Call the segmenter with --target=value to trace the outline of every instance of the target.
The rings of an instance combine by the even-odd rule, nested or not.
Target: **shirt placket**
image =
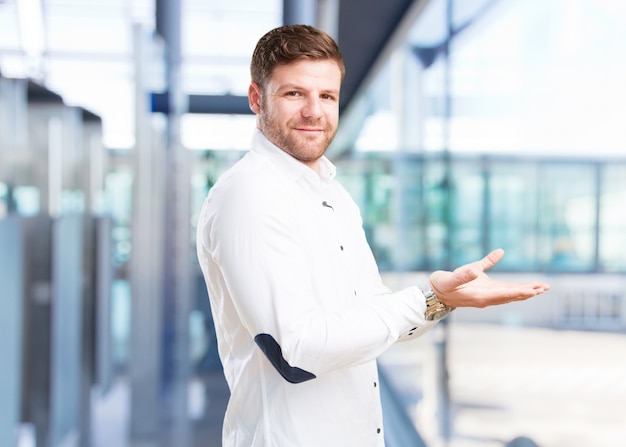
[[[340,270],[336,272],[336,276],[342,279],[342,286],[344,293],[348,294],[353,297],[357,297],[357,290],[352,269],[350,265],[351,257],[350,247],[344,232],[341,217],[343,210],[340,209],[341,205],[340,201],[334,199],[331,192],[330,187],[320,189],[322,190],[320,195],[324,221],[327,227],[327,232],[329,239],[328,243],[334,260],[336,260],[336,267]]]

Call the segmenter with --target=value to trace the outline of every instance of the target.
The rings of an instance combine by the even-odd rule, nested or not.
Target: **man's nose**
[[[322,105],[320,99],[315,97],[308,97],[304,105],[301,112],[304,117],[319,117],[322,113]]]

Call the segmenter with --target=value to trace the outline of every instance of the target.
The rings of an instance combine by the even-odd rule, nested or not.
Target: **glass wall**
[[[599,223],[598,244],[600,254],[599,263],[601,269],[608,272],[626,272],[626,261],[624,257],[624,247],[626,247],[626,215],[623,211],[626,203],[626,165],[620,164],[606,163],[600,173],[600,182],[601,194],[599,198],[599,213],[600,219]]]
[[[615,241],[621,240],[626,229],[626,223],[618,210],[626,194],[626,185],[623,180],[626,161],[612,162],[601,160],[572,161],[500,156],[433,155],[427,156],[386,153],[370,153],[365,156],[338,161],[342,179],[361,207],[367,233],[382,270],[429,270],[471,262],[497,246],[505,249],[507,255],[497,267],[502,271],[587,272],[625,272],[626,254],[616,249]]]

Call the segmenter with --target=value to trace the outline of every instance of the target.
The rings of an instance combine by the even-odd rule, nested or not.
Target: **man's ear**
[[[250,85],[248,91],[249,107],[254,113],[258,115],[261,109],[260,103],[261,99],[261,90],[258,84],[253,81]]]

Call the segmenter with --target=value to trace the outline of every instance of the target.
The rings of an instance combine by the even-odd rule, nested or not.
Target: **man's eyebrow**
[[[300,85],[295,83],[286,83],[284,84],[279,86],[279,90],[302,90],[305,88]]]
[[[340,91],[339,89],[326,89],[321,91],[324,93],[327,93],[335,95],[339,95]]]
[[[286,84],[279,86],[278,91],[291,90],[308,90],[308,89],[298,84],[292,83],[286,83]],[[340,90],[338,89],[328,88],[330,89],[322,89],[321,92],[324,93],[331,93],[336,95],[339,94]]]
[[[303,88],[298,85],[299,84],[288,83],[281,85],[280,85],[278,89],[279,90],[298,90]]]

